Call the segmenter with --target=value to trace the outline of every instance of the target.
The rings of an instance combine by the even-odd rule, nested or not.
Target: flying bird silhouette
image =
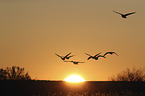
[[[135,14],[137,12],[133,12],[125,14],[120,13],[113,10],[113,12],[114,12],[121,15],[123,19],[124,18],[127,18],[128,15]]]
[[[97,55],[92,56],[86,53],[85,54],[89,56],[87,60],[91,59],[89,58],[95,59],[96,57],[97,56],[102,53],[95,54]]]
[[[76,55],[68,56],[72,53],[71,52],[66,55],[64,56],[61,56],[57,54],[56,55],[62,59],[64,61],[66,59],[68,59]]]
[[[107,52],[103,55],[104,57],[108,54],[112,54],[110,55],[114,54],[118,56],[118,54],[114,52]]]
[[[94,58],[92,59],[99,60],[97,59],[101,57],[105,58],[107,57],[100,55],[99,55]]]
[[[73,61],[63,61],[66,62],[71,62],[76,65],[78,65],[78,63],[85,63],[85,62]]]

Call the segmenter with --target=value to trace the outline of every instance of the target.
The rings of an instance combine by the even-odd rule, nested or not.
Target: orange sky
[[[1,0],[0,3],[0,44],[0,68],[4,68],[13,66],[13,65],[17,66],[24,67],[29,73],[33,79],[50,80],[63,80],[68,76],[72,74],[77,74],[81,76],[86,80],[94,80],[99,81],[106,80],[114,74],[114,75],[128,68],[132,68],[134,66],[138,68],[145,68],[145,62],[144,58],[145,50],[145,26],[145,11],[144,13],[145,5],[144,7],[145,1],[143,0],[108,0],[110,1],[102,0],[37,0]],[[101,59],[97,61],[93,60],[87,61],[87,56],[83,53],[88,53],[94,55],[97,53],[102,52],[103,54],[107,51],[115,51],[119,56],[112,55],[108,55],[106,59]],[[71,63],[64,62],[54,54],[56,53],[61,55],[65,55],[70,52],[75,56],[70,59],[85,62],[76,66]],[[122,19],[119,15],[113,12],[113,10],[124,13],[136,11],[137,13],[130,16],[126,19]]]

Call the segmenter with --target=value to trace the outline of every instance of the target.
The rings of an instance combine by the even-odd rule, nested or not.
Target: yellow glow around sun
[[[84,82],[85,80],[81,77],[78,75],[70,75],[72,76],[68,76],[65,80],[64,78],[64,81],[71,82]]]

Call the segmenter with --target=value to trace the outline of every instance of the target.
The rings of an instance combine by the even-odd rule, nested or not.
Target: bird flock
[[[97,60],[102,57],[102,58],[106,58],[106,55],[110,54],[110,55],[114,54],[118,56],[118,54],[114,52],[106,52],[105,54],[101,55],[101,53],[97,53],[97,54],[93,56],[87,53],[84,53],[88,56],[90,56],[86,59],[88,60],[92,59]],[[64,62],[71,62],[76,65],[78,65],[80,63],[84,63],[86,62],[74,61],[65,61],[68,60],[72,57],[76,55],[71,55],[70,56],[71,52],[69,53],[67,55],[63,56],[61,56],[55,53],[55,55],[62,59]]]
[[[100,54],[102,53],[97,53],[97,54],[93,56],[87,53],[84,53],[88,56],[90,56],[86,59],[88,60],[92,59],[97,60],[100,58],[106,58],[106,55],[110,54],[110,55],[114,54],[118,56],[117,53],[113,52],[107,52],[103,55]],[[57,54],[54,54],[61,58],[64,62],[71,62],[76,65],[78,65],[80,63],[84,63],[86,62],[74,61],[65,61],[68,60],[72,57],[76,55],[71,55],[70,57],[71,52],[66,55],[64,56],[61,56]],[[137,13],[135,12],[134,12],[123,14],[119,12],[113,10],[113,12],[118,14],[122,16],[122,18],[127,18],[127,16]]]

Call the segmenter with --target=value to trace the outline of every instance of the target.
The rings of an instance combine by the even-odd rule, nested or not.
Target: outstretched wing
[[[117,13],[118,14],[122,15],[122,14],[113,10],[113,12]]]
[[[132,15],[130,14],[135,14],[137,12],[131,12],[133,13],[129,13],[125,14],[125,16]]]
[[[110,52],[106,52],[103,56],[105,57],[107,54],[110,54]]]
[[[68,58],[66,57],[69,56],[71,53],[72,52],[68,53],[65,57],[64,55],[64,58]]]
[[[80,63],[86,63],[84,62],[77,62]]]
[[[114,52],[114,55],[115,53],[118,57],[118,54]]]
[[[107,58],[105,56],[99,55],[96,57],[100,57]]]
[[[74,55],[66,57],[66,59],[68,59],[76,55]]]
[[[95,57],[97,56],[102,53],[99,53],[94,56]]]
[[[86,53],[85,52],[86,55],[90,56],[92,55],[90,55]]]
[[[69,58],[74,56],[76,55],[72,55],[70,56],[69,57]]]
[[[88,60],[93,57],[92,56],[88,57],[87,61]]]
[[[63,61],[66,62],[73,62],[71,61]]]
[[[105,58],[105,55],[110,54],[116,54],[118,56],[115,52],[106,52],[104,55]]]
[[[62,58],[60,55],[56,54],[54,55],[56,55],[61,58]]]

